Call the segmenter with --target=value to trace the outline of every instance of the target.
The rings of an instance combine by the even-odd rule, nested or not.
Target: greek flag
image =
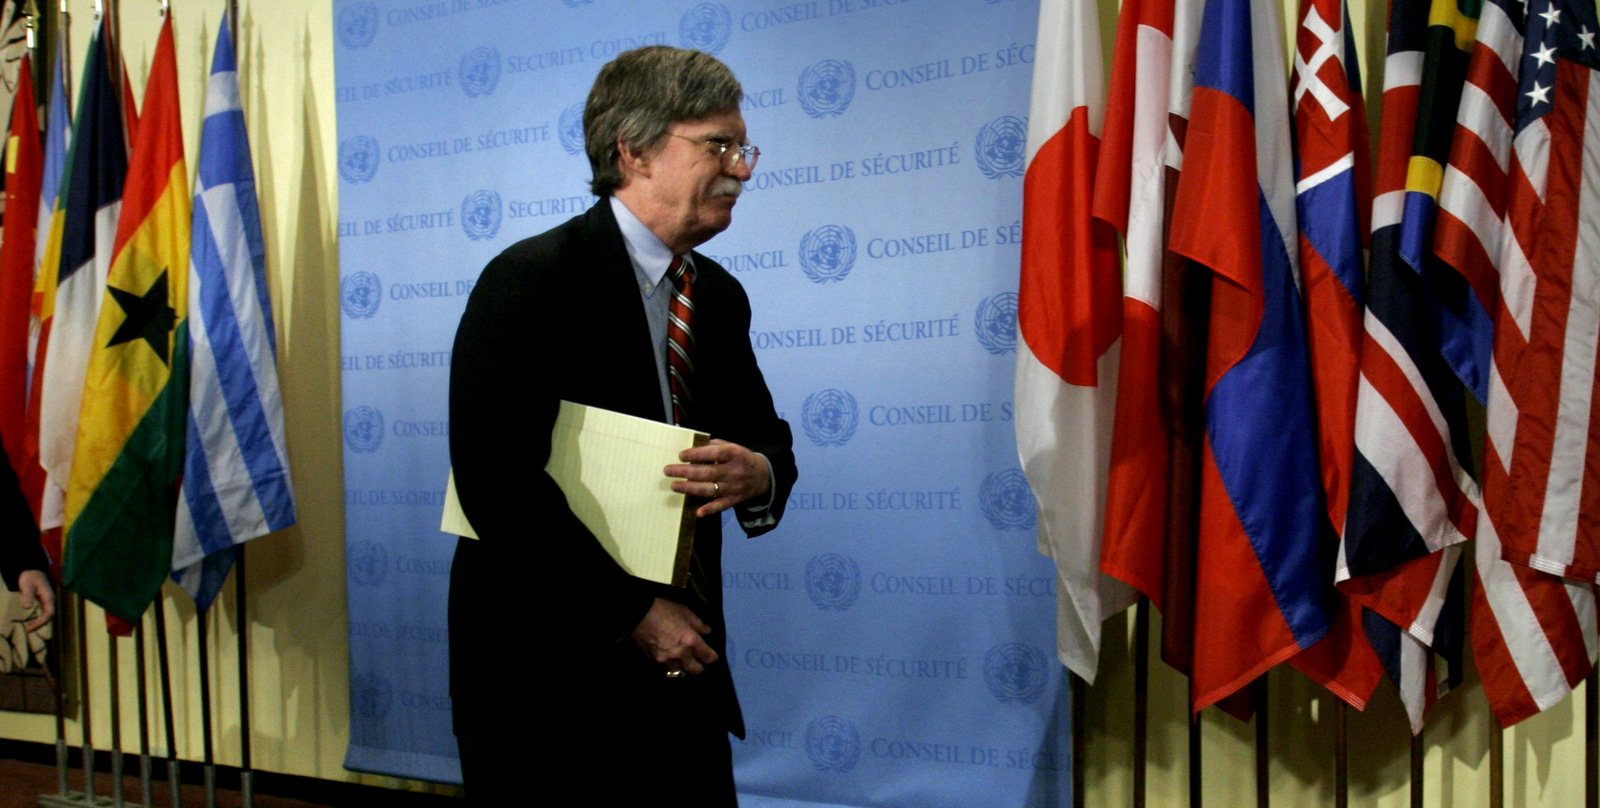
[[[225,18],[217,40],[207,91],[194,199],[189,291],[189,332],[193,347],[185,468],[172,563],[173,577],[193,596],[200,611],[207,609],[221,587],[241,542],[294,524],[295,509],[286,452],[276,361],[276,341],[269,299],[255,185],[236,73],[233,47]]]

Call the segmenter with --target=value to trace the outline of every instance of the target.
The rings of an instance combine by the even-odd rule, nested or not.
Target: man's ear
[[[620,138],[617,143],[619,162],[625,181],[634,175],[650,177],[652,166],[651,154],[636,151]]]

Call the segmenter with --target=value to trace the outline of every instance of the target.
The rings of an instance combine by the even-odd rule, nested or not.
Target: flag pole
[[[1333,717],[1335,728],[1335,808],[1349,808],[1349,768],[1348,709],[1343,699],[1333,698]]]
[[[61,67],[63,81],[60,90],[68,93],[71,86],[70,57],[70,35],[71,15],[68,9],[68,0],[59,0],[58,7],[59,33],[59,47],[62,54]],[[53,92],[59,88],[51,88]]]
[[[1252,695],[1255,705],[1256,739],[1255,762],[1256,774],[1257,808],[1269,808],[1270,803],[1269,748],[1269,732],[1270,726],[1268,704],[1268,681],[1265,673],[1252,685]]]
[[[1148,706],[1150,625],[1149,612],[1151,607],[1148,597],[1140,596],[1135,616],[1135,678],[1133,743],[1134,747],[1133,776],[1133,808],[1146,808],[1146,770],[1148,762]]]
[[[152,766],[149,741],[148,698],[146,652],[147,648],[145,626],[148,616],[148,608],[141,616],[135,628],[137,703],[139,718],[139,744],[141,799],[140,805],[149,808],[153,805]]]
[[[106,637],[108,644],[107,668],[109,677],[110,715],[111,729],[111,796],[113,808],[123,808],[124,803],[122,778],[123,770],[120,701],[120,666],[119,661],[120,637],[108,629]]]
[[[1087,713],[1086,700],[1088,685],[1079,675],[1068,670],[1069,679],[1071,722],[1071,803],[1074,808],[1083,808],[1085,804],[1084,788],[1086,779],[1084,770],[1087,756],[1087,744],[1084,738],[1087,725]]]
[[[158,590],[155,603],[159,677],[163,703],[164,722],[166,733],[168,783],[171,808],[181,808],[181,786],[176,747],[168,646],[168,636],[166,628],[164,594]]]
[[[1504,808],[1504,758],[1503,739],[1504,729],[1500,725],[1497,718],[1493,716],[1491,710],[1491,729],[1489,735],[1489,802],[1490,808]]]
[[[66,799],[68,792],[68,752],[65,723],[65,706],[66,694],[64,682],[67,672],[64,656],[66,648],[66,627],[70,624],[69,617],[75,614],[71,597],[66,597],[57,580],[57,592],[63,592],[63,597],[59,598],[61,613],[57,619],[58,630],[53,633],[51,644],[54,650],[53,661],[57,672],[52,677],[55,701],[57,790],[59,797]]]
[[[1600,808],[1600,758],[1597,758],[1597,746],[1600,746],[1600,674],[1592,667],[1586,678],[1585,697],[1585,808]]]
[[[1193,709],[1192,680],[1191,681],[1191,700],[1189,704],[1189,770],[1188,774],[1189,784],[1189,808],[1202,808],[1202,790],[1201,767],[1202,763],[1201,744],[1201,728],[1199,712]]]
[[[215,770],[211,713],[209,677],[209,659],[207,633],[209,610],[197,613],[198,658],[200,674],[201,719],[202,723],[204,787],[206,808],[216,808],[216,797]]]
[[[95,756],[92,736],[91,699],[89,676],[87,630],[87,604],[80,594],[77,599],[78,604],[76,641],[78,646],[79,690],[81,705],[81,720],[80,733],[82,741],[84,785],[83,795],[86,802],[91,805],[95,802]]]
[[[1425,786],[1424,779],[1424,771],[1425,749],[1422,732],[1412,733],[1409,750],[1410,794],[1410,808],[1422,808],[1424,801]]]
[[[253,808],[253,776],[251,756],[250,694],[248,674],[249,664],[247,635],[248,631],[246,600],[246,581],[245,552],[242,546],[238,550],[235,567],[236,605],[236,636],[238,647],[238,673],[241,751],[240,777],[243,808]]]

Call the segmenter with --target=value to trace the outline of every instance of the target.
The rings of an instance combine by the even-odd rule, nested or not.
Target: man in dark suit
[[[750,307],[740,283],[694,248],[730,225],[732,208],[759,152],[748,144],[739,105],[743,93],[727,66],[705,53],[660,46],[626,52],[600,70],[585,107],[584,132],[598,202],[585,214],[507,249],[485,268],[468,302],[454,345],[450,392],[451,454],[460,501],[480,540],[460,539],[450,580],[451,683],[456,731],[469,798],[522,803],[551,779],[595,805],[734,805],[728,732],[743,736],[743,724],[726,660],[720,570],[722,513],[731,509],[748,536],[775,527],[796,475],[789,427],[778,417],[749,341]],[[559,402],[563,399],[660,421],[675,421],[712,435],[712,445],[686,451],[663,472],[699,505],[690,585],[680,590],[625,574],[570,510],[555,483],[543,472]],[[672,299],[679,293],[692,300],[692,315],[684,319]],[[677,347],[687,347],[687,365],[668,357]],[[688,324],[692,342],[671,331]]]

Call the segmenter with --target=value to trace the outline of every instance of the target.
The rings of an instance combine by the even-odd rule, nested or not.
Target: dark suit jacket
[[[40,544],[40,533],[30,507],[4,452],[0,450],[0,578],[10,590],[16,591],[18,578],[22,572],[32,569],[49,571],[49,560]]]
[[[555,483],[543,472],[559,401],[563,399],[666,422],[653,351],[636,277],[608,200],[601,200],[585,214],[507,249],[488,264],[472,292],[455,339],[450,384],[450,454],[462,508],[481,538],[460,540],[451,582],[451,691],[457,703],[457,735],[462,734],[462,709],[480,701],[488,710],[502,710],[503,687],[532,688],[537,720],[588,722],[621,691],[645,700],[691,694],[698,714],[742,736],[743,725],[725,660],[700,675],[673,682],[631,642],[630,634],[657,595],[684,602],[714,628],[709,641],[721,656],[725,647],[720,585],[721,515],[698,521],[695,546],[709,572],[708,603],[699,603],[685,591],[633,578],[622,570],[571,512]],[[789,426],[778,417],[749,342],[750,307],[741,285],[719,265],[696,253],[696,410],[692,427],[767,455],[776,477],[772,513],[779,517],[796,476]],[[505,674],[504,649],[531,642],[535,669]],[[624,720],[648,704],[617,708],[603,721]]]

